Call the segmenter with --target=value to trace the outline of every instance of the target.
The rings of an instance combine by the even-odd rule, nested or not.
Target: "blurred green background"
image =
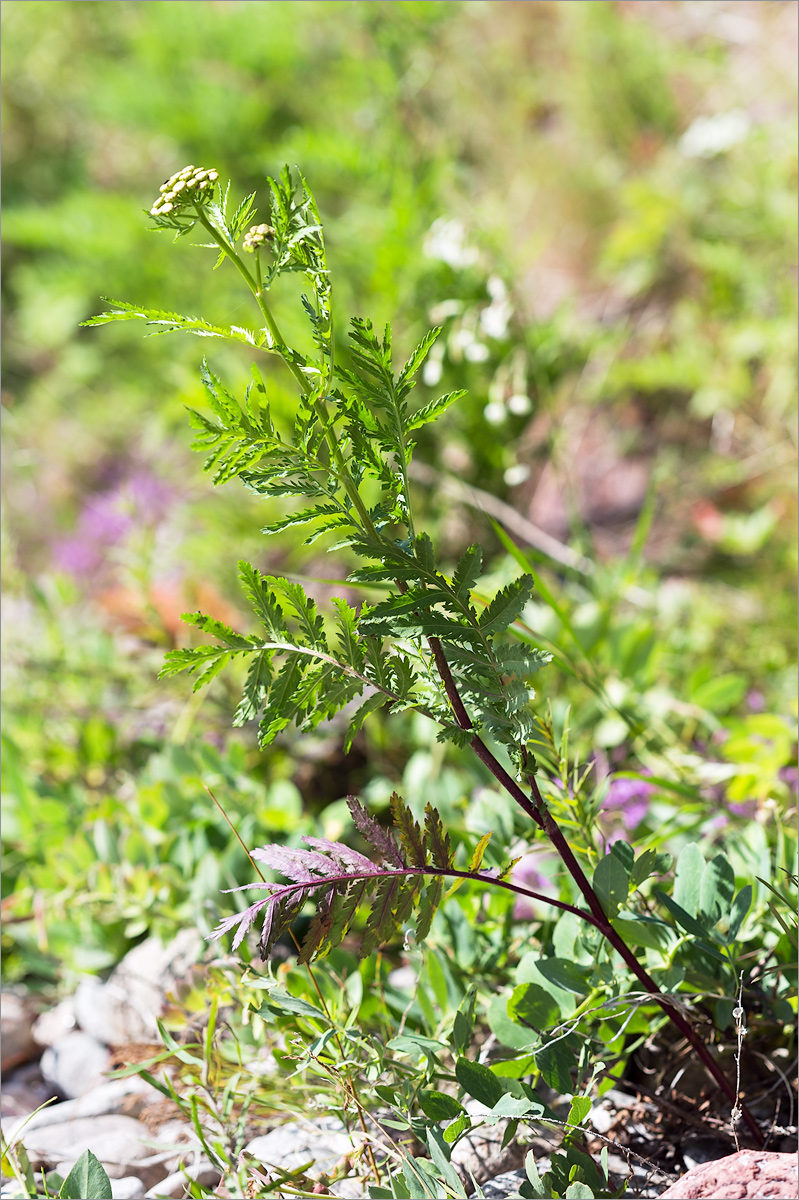
[[[287,535],[266,542],[257,530],[270,516],[235,483],[214,494],[189,446],[185,406],[204,403],[197,373],[202,351],[232,384],[248,378],[247,353],[172,336],[142,342],[139,328],[79,329],[108,296],[234,323],[253,319],[231,270],[211,272],[208,252],[149,233],[146,215],[161,180],[189,161],[217,168],[240,198],[288,163],[299,165],[314,190],[326,227],[342,341],[351,314],[392,322],[399,352],[434,322],[445,327],[419,396],[463,386],[470,392],[420,442],[419,499],[448,562],[476,537],[486,544],[494,584],[519,567],[482,512],[451,494],[459,481],[493,494],[529,525],[499,516],[557,601],[531,604],[527,625],[561,657],[541,676],[540,703],[561,730],[569,707],[573,747],[609,791],[600,832],[619,822],[643,843],[678,847],[689,839],[735,843],[742,871],[776,850],[777,826],[795,808],[796,6],[791,3],[248,2],[145,3],[8,0],[4,7],[3,128],[4,963],[8,978],[45,987],[112,964],[148,931],[168,937],[189,919],[211,927],[228,902],[218,890],[246,880],[250,868],[201,784],[213,786],[247,844],[345,828],[342,796],[354,789],[379,807],[395,785],[434,801],[469,830],[486,826],[486,779],[407,718],[377,720],[345,758],[340,728],[259,754],[253,731],[229,731],[236,687],[222,679],[194,698],[183,680],[155,683],[164,649],[186,638],[178,613],[197,606],[242,625],[235,560],[325,580],[343,569],[319,551],[310,564]],[[634,820],[614,772],[628,767],[672,780],[688,792],[645,790]],[[568,546],[579,570],[541,551],[536,529]],[[278,367],[271,383],[286,413],[295,401]],[[277,298],[278,317],[294,330],[294,295]]]

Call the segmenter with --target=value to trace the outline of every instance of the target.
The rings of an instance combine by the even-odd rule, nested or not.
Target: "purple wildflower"
[[[545,873],[553,859],[552,855],[539,852],[532,852],[522,856],[512,871],[511,882],[519,886],[528,888],[543,895],[555,896],[557,891],[550,876]],[[541,919],[550,906],[545,906],[542,912],[540,902],[522,895],[516,895],[512,914],[515,920],[524,920]]]
[[[633,832],[649,812],[649,798],[655,790],[654,785],[643,779],[620,777],[614,777],[611,782],[604,808],[607,813],[617,812],[626,831]]]

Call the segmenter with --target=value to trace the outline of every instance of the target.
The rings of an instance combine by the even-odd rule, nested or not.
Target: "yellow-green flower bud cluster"
[[[189,165],[171,176],[159,189],[161,194],[150,210],[151,215],[160,216],[178,212],[187,203],[204,203],[211,199],[215,182],[218,178],[218,171],[211,169],[202,169]]]
[[[258,248],[266,241],[270,241],[273,239],[275,232],[274,228],[267,224],[261,224],[250,227],[243,240],[243,249],[253,253]]]

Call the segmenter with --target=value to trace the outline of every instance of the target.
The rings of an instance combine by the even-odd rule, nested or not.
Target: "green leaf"
[[[471,1127],[471,1121],[465,1110],[455,1121],[446,1128],[443,1135],[444,1139],[448,1144],[452,1144],[465,1130]]]
[[[635,857],[635,852],[633,848],[629,843],[622,841],[615,841],[611,847],[610,853],[616,856],[622,864],[628,876],[631,875]]]
[[[411,811],[398,794],[394,791],[390,798],[390,805],[396,831],[401,845],[405,851],[409,862],[416,866],[425,866],[427,860],[421,830]]]
[[[471,857],[468,868],[469,872],[479,872],[484,854],[493,833],[494,832],[490,830],[480,838]]]
[[[558,1002],[552,995],[536,984],[532,983],[522,983],[515,988],[507,1003],[507,1011],[510,1018],[540,1033],[557,1024],[561,1017],[561,1011]]]
[[[613,918],[621,906],[626,902],[629,890],[629,873],[617,855],[609,852],[597,865],[593,874],[592,885],[602,905],[604,911],[608,917]]]
[[[494,1120],[505,1119],[518,1119],[530,1117],[540,1117],[544,1110],[543,1106],[539,1101],[531,1099],[525,1096],[514,1096],[506,1092],[491,1109],[491,1116]],[[495,1123],[486,1116],[482,1119],[489,1124]]]
[[[345,736],[344,747],[344,752],[349,753],[355,738],[368,716],[386,705],[391,699],[382,692],[378,691],[366,698],[352,716]]]
[[[717,675],[697,683],[689,691],[689,699],[693,704],[717,714],[724,714],[739,704],[746,692],[748,684],[747,676],[730,672],[729,674]]]
[[[674,902],[691,917],[695,917],[699,908],[702,879],[705,866],[705,861],[701,851],[696,843],[691,843],[682,850],[677,863],[673,893]]]
[[[427,803],[425,810],[425,825],[424,844],[430,855],[433,865],[447,870],[451,865],[453,856],[451,849],[449,834],[445,833],[441,817],[437,810]]]
[[[621,910],[611,922],[613,926],[629,944],[641,946],[666,953],[675,944],[676,936],[672,927],[659,919],[631,913]]]
[[[564,1194],[565,1200],[593,1200],[595,1194],[588,1185],[580,1181],[574,1181],[569,1185]]]
[[[405,427],[407,431],[411,432],[436,419],[454,402],[466,395],[466,390],[456,390],[440,397],[436,400],[430,402],[419,409],[407,420]]]
[[[464,603],[468,604],[471,591],[482,570],[482,549],[477,543],[468,548],[459,561],[452,579],[452,588],[457,598]]]
[[[265,702],[272,676],[270,656],[267,651],[262,651],[255,655],[249,668],[242,698],[238,706],[233,719],[233,727],[240,727],[258,716]]]
[[[573,1089],[573,1084],[570,1071],[577,1063],[576,1055],[570,1044],[571,1038],[561,1038],[535,1051],[535,1061],[537,1067],[548,1086],[563,1094],[570,1094]]]
[[[653,849],[647,849],[635,860],[630,873],[630,889],[635,890],[648,878],[653,875],[661,875],[666,873],[671,869],[673,862],[672,856],[667,853],[659,853]]]
[[[701,877],[698,910],[707,921],[710,928],[729,915],[735,890],[735,875],[732,867],[725,856],[720,853],[711,861],[706,863]]]
[[[491,602],[482,612],[479,619],[480,630],[485,635],[492,635],[505,630],[518,618],[531,597],[534,585],[531,575],[524,575],[497,593]]]
[[[538,960],[537,965],[539,973],[558,987],[578,995],[586,995],[590,989],[588,981],[591,971],[590,967],[581,965],[571,960],[552,956]]]
[[[94,1154],[88,1148],[77,1159],[64,1181],[59,1193],[62,1200],[111,1200],[113,1194],[110,1180],[103,1166]]]
[[[418,1094],[419,1103],[426,1116],[437,1122],[457,1119],[464,1111],[463,1106],[452,1096],[439,1091],[422,1089]]]
[[[321,1022],[326,1025],[330,1025],[330,1020],[322,1010],[302,999],[294,996],[284,988],[279,986],[270,988],[261,1007],[266,1010],[279,1014],[285,1013],[308,1017]]]
[[[525,1171],[533,1194],[534,1200],[545,1200],[548,1195],[548,1191],[541,1179],[535,1161],[535,1152],[530,1150],[525,1159]]]
[[[753,892],[752,885],[746,884],[739,892],[735,898],[731,911],[728,935],[729,940],[733,941],[737,939],[743,921],[749,910],[751,905]]]
[[[537,1034],[533,1031],[511,1019],[508,1014],[507,1009],[508,997],[501,995],[495,995],[489,1003],[486,1014],[489,1027],[501,1045],[517,1050],[529,1049],[538,1039]]]
[[[567,1126],[572,1126],[577,1127],[581,1125],[591,1111],[592,1105],[592,1100],[587,1096],[573,1096],[571,1103],[570,1110],[566,1119]]]
[[[475,984],[471,984],[468,989],[456,1012],[453,1024],[453,1040],[456,1051],[459,1055],[464,1055],[469,1047],[475,1019],[475,1006],[477,989]]]
[[[456,1196],[466,1196],[457,1173],[450,1161],[451,1150],[448,1143],[444,1140],[442,1131],[434,1126],[427,1131],[427,1143],[431,1158],[440,1175],[453,1191]]]
[[[491,1108],[499,1101],[505,1090],[496,1075],[485,1065],[462,1056],[456,1060],[455,1075],[457,1080],[466,1093],[487,1106]]]

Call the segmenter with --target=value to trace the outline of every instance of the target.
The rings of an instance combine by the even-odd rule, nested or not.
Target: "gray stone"
[[[330,1118],[322,1118],[313,1121],[288,1123],[252,1140],[244,1149],[266,1167],[278,1167],[288,1171],[312,1162],[314,1173],[331,1171],[342,1157],[350,1155],[363,1139],[359,1134],[348,1134],[341,1122]]]
[[[69,997],[51,1009],[43,1013],[37,1018],[32,1027],[32,1034],[36,1042],[41,1046],[49,1046],[77,1027],[75,1011],[74,997]]]
[[[18,1066],[38,1056],[39,1048],[32,1035],[31,1029],[35,1014],[28,1000],[10,992],[3,992],[0,998],[0,1069],[3,1075]]]
[[[55,1087],[63,1095],[70,1099],[81,1096],[103,1082],[103,1073],[109,1069],[110,1057],[107,1048],[100,1042],[89,1034],[80,1030],[75,1030],[64,1035],[46,1048],[41,1058],[41,1069],[44,1079]]]
[[[110,1178],[120,1179],[132,1173],[132,1169],[141,1173],[136,1164],[152,1155],[151,1151],[143,1143],[150,1140],[150,1132],[142,1122],[122,1115],[103,1115],[94,1117],[25,1129],[22,1140],[34,1169],[58,1167],[59,1173],[66,1174],[77,1159],[86,1149],[91,1150],[101,1162]],[[148,1181],[154,1184],[164,1171],[156,1169],[154,1176]]]
[[[38,1062],[31,1062],[16,1069],[5,1078],[0,1096],[0,1114],[6,1121],[30,1115],[42,1104],[55,1097],[54,1089],[43,1079]]]
[[[481,1186],[486,1200],[510,1200],[510,1197],[519,1197],[519,1189],[523,1183],[527,1181],[527,1176],[524,1170],[515,1170],[502,1173],[492,1178],[485,1180]]]

